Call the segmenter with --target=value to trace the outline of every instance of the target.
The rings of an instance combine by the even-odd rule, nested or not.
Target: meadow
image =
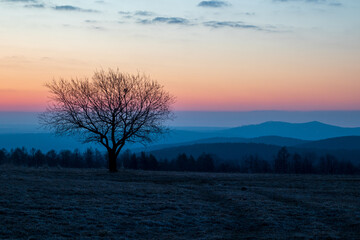
[[[121,170],[117,173],[110,174],[104,169],[85,170],[71,169],[48,169],[20,168],[1,166],[0,171],[0,239],[256,239],[360,239],[360,176],[318,175],[231,174],[215,173],[194,173]]]

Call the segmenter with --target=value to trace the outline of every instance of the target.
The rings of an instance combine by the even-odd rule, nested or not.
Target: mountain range
[[[241,143],[264,144],[278,146],[296,147],[306,149],[316,148],[329,149],[334,149],[338,148],[351,150],[359,148],[360,144],[359,135],[360,137],[360,128],[347,128],[330,125],[318,122],[297,123],[277,122],[273,121],[255,125],[249,125],[233,128],[171,128],[168,134],[163,136],[145,148],[139,144],[127,145],[128,148],[135,151],[152,151],[167,148],[198,144],[229,143]],[[76,138],[66,137],[58,137],[48,133],[36,133],[16,133],[18,134],[6,133],[0,134],[0,148],[4,148],[9,149],[23,146],[29,149],[33,147],[45,151],[52,149],[58,150],[65,149],[77,149],[84,150],[89,147],[95,147],[98,145],[81,144]]]
[[[279,137],[267,136],[269,137],[254,138],[247,141],[243,139],[239,142],[224,141],[215,143],[207,140],[207,139],[193,143],[185,143],[181,145],[171,146],[155,149],[149,149],[146,151],[151,153],[159,159],[173,159],[183,153],[194,156],[195,158],[199,157],[202,153],[210,154],[223,160],[234,161],[251,156],[257,156],[265,160],[270,161],[274,159],[281,147],[286,146],[290,153],[298,153],[304,156],[308,156],[312,157],[317,156],[324,156],[328,154],[332,155],[339,159],[353,162],[360,163],[360,136],[339,137],[315,141],[308,141],[298,140],[298,144],[294,144],[297,140]],[[286,144],[289,139],[289,144]]]

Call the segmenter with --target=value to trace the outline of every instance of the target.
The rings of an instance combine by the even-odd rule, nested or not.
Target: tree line
[[[294,154],[289,153],[286,147],[282,147],[274,158],[273,162],[269,162],[262,159],[256,156],[248,156],[245,160],[241,162],[239,171],[243,172],[254,173],[266,173],[289,174],[360,174],[360,166],[355,166],[351,161],[345,161],[341,160],[330,154],[318,156],[314,153],[310,153],[300,154],[295,152]]]
[[[74,168],[103,168],[107,167],[105,155],[96,149],[94,150],[90,148],[83,153],[76,149],[73,151],[67,150],[63,150],[57,153],[54,149],[44,153],[40,150],[32,148],[29,152],[25,147],[21,148],[16,148],[9,151],[5,149],[0,149],[0,165],[5,164],[18,166],[39,167],[46,166],[51,167]]]
[[[218,157],[210,154],[204,153],[196,158],[191,155],[179,154],[175,159],[164,159],[158,160],[154,155],[143,152],[135,154],[128,150],[124,151],[117,159],[117,165],[125,169],[161,171],[207,172],[269,173],[286,174],[360,174],[360,166],[355,166],[352,162],[339,160],[332,155],[326,154],[320,157],[310,153],[302,155],[298,153],[289,153],[286,147],[282,147],[272,161],[265,160],[255,155],[251,155],[236,161],[225,161]],[[64,150],[57,152],[54,149],[44,153],[40,150],[32,149],[29,151],[24,148],[16,148],[9,151],[5,149],[0,149],[0,165],[4,164],[20,166],[37,167],[47,166],[50,167],[75,168],[108,168],[109,160],[107,154],[90,148],[83,152],[76,149],[74,151]]]

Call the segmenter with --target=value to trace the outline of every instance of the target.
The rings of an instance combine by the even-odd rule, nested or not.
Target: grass
[[[255,239],[360,239],[360,176],[283,175],[213,174],[207,173],[191,173],[124,171],[111,175],[105,170],[24,169],[14,168],[0,168],[0,238],[5,239]]]

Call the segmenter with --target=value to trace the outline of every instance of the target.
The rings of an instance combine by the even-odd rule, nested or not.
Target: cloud
[[[130,19],[135,19],[137,23],[144,24],[159,24],[180,25],[190,25],[190,21],[187,19],[179,17],[166,17],[160,16],[154,13],[154,12],[140,10],[136,11],[132,11],[134,12],[126,11],[120,11],[117,13],[123,16],[123,18]],[[125,23],[121,21],[120,21],[120,23]]]
[[[130,15],[133,13],[126,11],[119,11],[118,14],[123,15]]]
[[[83,21],[87,24],[89,25],[87,26],[91,29],[96,30],[107,30],[103,27],[98,25],[100,24],[100,22],[96,20],[87,20]]]
[[[156,23],[159,22],[159,23],[176,24],[187,24],[190,22],[187,19],[175,17],[157,17],[152,20],[152,21]]]
[[[246,29],[250,30],[261,31],[271,33],[281,33],[290,32],[288,31],[271,25],[261,26],[257,25],[249,24],[239,21],[208,21],[202,23],[204,26],[216,29],[219,28],[225,28],[242,29],[246,30]]]
[[[137,16],[137,17],[141,16],[139,17],[150,17],[156,15],[152,12],[148,11],[143,11],[139,10],[134,12],[124,11],[120,11],[117,13],[123,16],[123,18],[132,18]]]
[[[343,3],[336,2],[332,2],[334,3],[329,3],[329,6],[338,7],[344,6],[341,4]]]
[[[45,8],[45,5],[43,4],[29,4],[24,6],[27,8]]]
[[[183,18],[175,17],[156,17],[151,20],[143,19],[144,20],[139,20],[139,23],[146,24],[155,24],[159,23],[175,25],[189,25],[189,20]]]
[[[302,2],[315,3],[326,2],[326,0],[272,0],[275,2]]]
[[[122,15],[123,19],[124,18],[130,19],[133,18],[133,17],[135,14],[131,12],[123,11],[119,11],[118,14]]]
[[[285,2],[283,3],[292,2],[299,2],[310,3],[323,4],[331,6],[339,7],[342,6],[342,3],[336,1],[320,0],[271,0],[274,2]]]
[[[153,16],[154,14],[154,13],[147,11],[137,11],[133,14],[139,16]]]
[[[172,25],[197,26],[202,25],[206,27],[213,28],[227,28],[225,27],[236,29],[249,29],[261,31],[274,32],[280,32],[277,28],[273,26],[261,26],[249,24],[239,21],[208,21],[202,22],[196,19],[190,19],[179,17],[169,17],[156,15],[155,13],[146,11],[136,11],[132,12],[128,11],[119,11],[118,14],[122,15],[124,19],[133,19],[136,23],[146,25],[153,25],[157,24]],[[254,15],[254,13],[247,12],[242,14],[250,15]],[[128,21],[118,21],[122,24]]]
[[[29,3],[23,6],[26,8],[43,8],[47,7],[44,5],[46,4],[40,3],[36,0],[0,0],[0,2],[15,3]]]
[[[100,11],[89,9],[85,9],[77,7],[70,5],[60,5],[62,6],[57,6],[53,7],[54,10],[63,11],[71,11],[88,12],[98,12]]]
[[[94,25],[90,26],[91,29],[96,30],[107,30],[105,28],[100,26],[95,26]]]
[[[205,22],[202,24],[208,27],[217,28],[229,27],[231,28],[244,29],[263,30],[266,30],[256,25],[246,24],[245,23],[238,21],[207,21],[209,22]]]
[[[21,3],[34,2],[35,4],[36,0],[2,0],[2,2],[19,2]]]
[[[230,5],[226,2],[222,1],[210,0],[212,1],[203,1],[198,4],[199,7],[218,8],[229,6]]]
[[[94,20],[85,20],[85,23],[98,23],[98,21]]]

